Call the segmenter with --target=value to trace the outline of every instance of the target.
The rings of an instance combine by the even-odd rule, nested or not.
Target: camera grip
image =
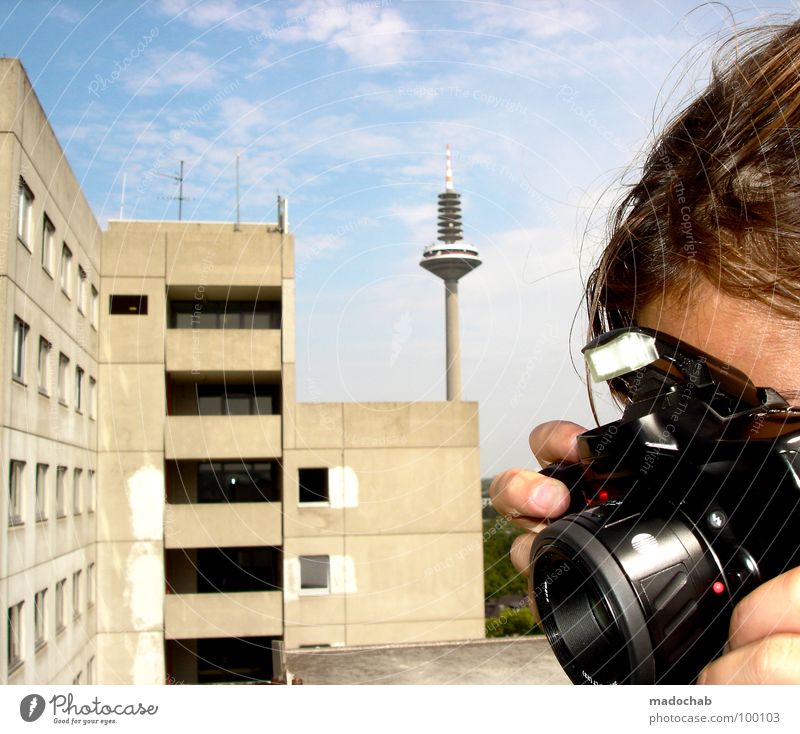
[[[571,514],[581,512],[586,509],[589,501],[582,488],[585,473],[587,469],[586,465],[579,463],[571,463],[563,462],[556,464],[552,464],[540,470],[540,474],[557,479],[568,487],[570,494],[570,504],[565,514]]]

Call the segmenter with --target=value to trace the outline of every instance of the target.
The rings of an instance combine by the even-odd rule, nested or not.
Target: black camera
[[[628,403],[620,420],[583,433],[578,439],[580,463],[551,466],[542,471],[571,487],[570,514],[553,522],[538,535],[530,554],[530,601],[557,658],[574,684],[682,684],[694,682],[704,666],[723,651],[734,605],[759,584],[800,563],[800,415],[773,388],[757,388],[743,373],[707,354],[656,331],[633,327],[609,332],[591,341],[583,350],[593,380],[608,382]]]

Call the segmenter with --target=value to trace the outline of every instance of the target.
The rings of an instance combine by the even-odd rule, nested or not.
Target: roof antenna
[[[178,216],[178,221],[182,221],[182,204],[185,199],[183,195],[184,167],[184,161],[180,160],[180,166],[179,175],[169,174],[156,171],[155,174],[163,177],[170,178],[178,182],[179,186],[179,192],[177,197],[167,197],[165,198],[177,199],[179,205]]]

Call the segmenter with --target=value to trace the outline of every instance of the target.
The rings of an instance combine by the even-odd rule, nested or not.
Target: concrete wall
[[[149,228],[129,242],[124,231],[112,227],[104,236],[100,304],[101,350],[99,412],[99,478],[105,490],[98,508],[99,521],[98,554],[102,594],[98,617],[99,676],[102,682],[128,684],[163,684],[165,671],[163,640],[165,583],[164,576],[163,520],[165,496],[164,463],[164,425],[166,414],[166,395],[164,371],[165,297],[164,254],[160,239]],[[108,308],[110,295],[148,296],[148,314],[111,315]]]
[[[89,377],[98,379],[98,334],[90,319],[90,285],[99,288],[100,230],[21,66],[16,60],[0,59],[0,330],[0,473],[3,478],[0,518],[0,612],[5,620],[9,607],[23,601],[23,664],[10,675],[7,666],[7,622],[0,625],[0,683],[71,683],[79,672],[85,682],[91,658],[95,658],[96,605],[89,605],[87,573],[91,563],[97,576],[96,537],[97,515],[86,503],[90,472],[97,470],[97,421],[89,415]],[[9,461],[25,461],[22,478],[24,524],[8,528]],[[15,315],[28,324],[24,382],[11,379],[13,320]],[[30,235],[25,243],[17,239],[18,183],[21,175],[34,196]],[[45,588],[45,645],[34,645],[34,599],[36,592]],[[48,464],[45,482],[45,519],[35,517],[36,463]],[[72,252],[70,295],[63,293],[59,278],[60,253],[65,241]],[[45,389],[39,390],[38,353],[40,336],[52,343]],[[54,226],[53,255],[49,269],[43,268],[42,241],[45,213]],[[60,351],[70,359],[65,405],[60,403],[57,391],[57,366]],[[57,466],[67,466],[64,516],[58,516],[55,503]],[[56,582],[66,578],[64,629],[55,630]],[[76,297],[78,265],[86,272],[86,308],[79,310]],[[74,399],[75,365],[84,369],[82,410],[78,411]],[[82,506],[73,511],[74,469],[81,469]],[[72,579],[75,571],[81,571],[79,614],[73,614]]]
[[[420,403],[300,404],[296,405],[295,449],[284,452],[285,641],[288,648],[317,644],[348,645],[479,638],[483,636],[483,569],[477,410],[475,403]],[[307,595],[300,589],[298,556],[329,555],[331,567],[331,593]],[[330,502],[299,503],[298,474],[299,468],[328,468]]]
[[[108,662],[101,674],[110,682],[159,683],[165,680],[164,632],[190,646],[193,637],[233,634],[282,634],[281,593],[241,597],[249,603],[232,603],[229,594],[192,595],[197,573],[185,554],[170,569],[169,583],[181,593],[165,594],[164,549],[249,545],[282,545],[281,504],[193,504],[186,501],[195,495],[195,468],[186,461],[181,466],[190,471],[179,479],[173,459],[200,460],[279,458],[282,452],[282,416],[211,416],[167,415],[167,400],[180,398],[179,391],[167,396],[168,380],[219,381],[240,375],[278,384],[281,376],[281,335],[279,331],[183,330],[167,328],[168,299],[189,300],[207,298],[241,300],[281,298],[282,246],[292,239],[263,226],[245,225],[236,233],[231,225],[184,222],[111,222],[104,236],[101,299],[100,473],[108,486],[108,502],[100,513],[100,558],[107,572],[104,583],[109,597],[99,616],[101,651]],[[108,307],[110,295],[147,295],[147,315],[109,315]],[[180,480],[190,485],[189,498],[184,494],[179,504],[165,504],[165,459],[173,488],[181,493]],[[174,662],[180,668],[183,651]]]

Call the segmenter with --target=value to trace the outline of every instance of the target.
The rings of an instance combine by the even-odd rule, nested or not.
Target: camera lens
[[[616,621],[617,613],[611,607],[613,597],[604,594],[593,576],[580,561],[570,559],[560,550],[552,549],[541,555],[537,562],[537,583],[535,594],[539,611],[547,610],[542,617],[542,625],[562,665],[579,670],[583,683],[615,683],[626,671],[625,641]]]
[[[728,615],[727,600],[709,592],[714,579],[721,575],[716,558],[698,531],[679,513],[666,520],[635,515],[605,523],[587,513],[556,521],[537,537],[531,555],[530,596],[557,659],[574,683],[588,684],[649,683],[689,683],[724,643]]]

